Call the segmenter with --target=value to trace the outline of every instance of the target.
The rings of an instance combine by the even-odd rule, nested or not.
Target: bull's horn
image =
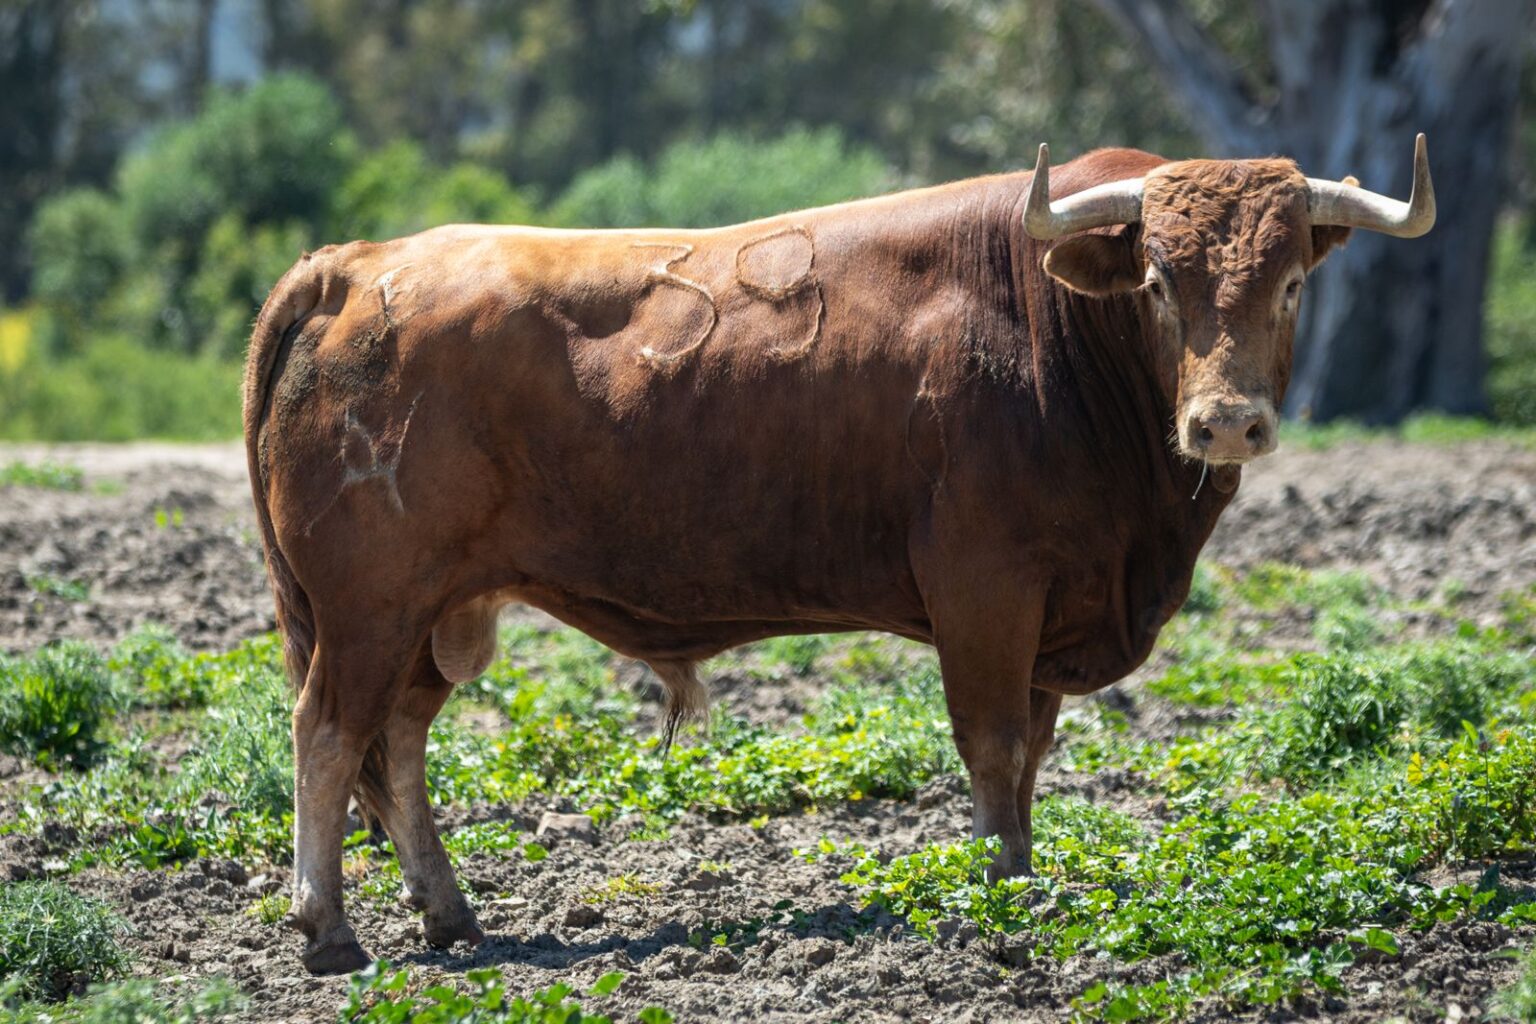
[[[1024,216],[1026,230],[1034,239],[1049,240],[1096,227],[1140,222],[1143,178],[1135,178],[1100,184],[1052,203],[1049,198],[1049,152],[1047,144],[1041,144]]]
[[[1428,233],[1436,220],[1436,203],[1428,160],[1425,134],[1419,133],[1415,142],[1414,179],[1409,201],[1405,203],[1367,190],[1341,183],[1308,178],[1312,225],[1336,225],[1375,231],[1402,238],[1413,238]]]

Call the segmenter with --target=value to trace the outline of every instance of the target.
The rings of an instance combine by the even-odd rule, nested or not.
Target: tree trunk
[[[203,108],[212,79],[213,28],[218,0],[197,0],[193,6],[190,41],[183,86],[187,114],[192,115]]]
[[[60,0],[27,0],[0,8],[0,94],[6,98],[0,104],[0,301],[12,301],[25,294],[29,269],[24,235],[38,201],[56,184],[63,81],[68,25],[79,4]]]
[[[1373,190],[1406,199],[1411,182],[1412,137],[1427,132],[1439,206],[1438,226],[1425,238],[1409,241],[1360,232],[1313,277],[1304,300],[1287,413],[1322,420],[1345,416],[1371,422],[1394,422],[1419,408],[1466,414],[1486,411],[1481,333],[1489,251],[1513,137],[1521,61],[1532,10],[1531,0],[1267,0],[1264,12],[1277,99],[1262,107],[1177,0],[1098,0],[1101,6],[1148,45],[1163,77],[1181,94],[1212,149],[1231,156],[1275,152],[1296,157],[1308,175],[1337,179],[1352,173]]]

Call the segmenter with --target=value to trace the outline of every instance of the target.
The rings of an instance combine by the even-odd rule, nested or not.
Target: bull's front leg
[[[987,872],[989,881],[1031,872],[1029,796],[1038,759],[1030,756],[1036,748],[1030,676],[1038,641],[1040,612],[1038,603],[1026,600],[1009,605],[1009,613],[1000,616],[997,604],[974,615],[962,615],[943,626],[935,620],[935,641],[939,654],[946,700],[958,749],[970,775],[973,800],[973,838],[998,836],[1003,848]]]

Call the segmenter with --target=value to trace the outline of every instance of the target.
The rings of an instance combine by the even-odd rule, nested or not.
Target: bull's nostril
[[[1263,436],[1263,429],[1260,423],[1256,422],[1247,429],[1245,436],[1250,442],[1259,443]]]
[[[1208,426],[1203,425],[1200,427],[1199,436],[1201,441],[1208,443],[1214,439],[1214,434]]]

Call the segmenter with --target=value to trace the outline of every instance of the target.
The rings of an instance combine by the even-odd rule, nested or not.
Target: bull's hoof
[[[345,928],[345,935],[336,935],[327,941],[316,941],[308,943],[303,954],[303,962],[306,969],[313,975],[330,975],[350,973],[368,967],[373,961],[352,935],[350,928]]]
[[[478,924],[474,914],[467,906],[462,906],[458,911],[438,917],[428,914],[423,918],[423,934],[428,945],[437,948],[448,948],[459,942],[465,942],[472,946],[478,945],[485,940],[485,934]]]
[[[1029,858],[1024,856],[1012,857],[1005,852],[1002,856],[988,865],[985,874],[986,880],[989,884],[1012,878],[1026,878],[1033,875],[1032,865]]]

